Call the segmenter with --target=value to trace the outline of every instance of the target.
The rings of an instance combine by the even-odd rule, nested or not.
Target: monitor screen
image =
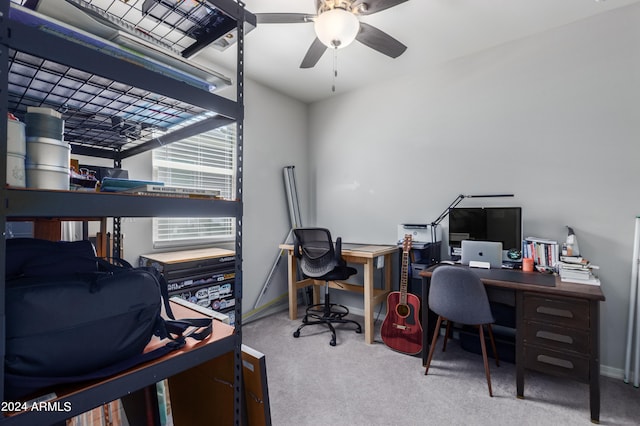
[[[455,256],[460,254],[461,241],[466,240],[493,241],[502,243],[505,254],[504,259],[509,260],[506,254],[509,249],[521,250],[522,242],[522,230],[521,207],[488,207],[484,208],[452,208],[449,212],[449,243],[451,254]]]

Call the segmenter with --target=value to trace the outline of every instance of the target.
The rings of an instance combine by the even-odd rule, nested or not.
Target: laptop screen
[[[469,265],[469,263],[473,261],[489,263],[491,268],[502,268],[502,243],[498,242],[483,241],[463,240],[461,244],[462,251],[461,262],[464,265]]]

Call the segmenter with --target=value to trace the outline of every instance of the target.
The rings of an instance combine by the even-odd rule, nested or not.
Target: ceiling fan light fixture
[[[338,49],[346,47],[354,41],[360,29],[360,24],[356,15],[346,10],[339,8],[335,8],[320,14],[315,20],[314,28],[317,36],[320,41],[328,47]]]

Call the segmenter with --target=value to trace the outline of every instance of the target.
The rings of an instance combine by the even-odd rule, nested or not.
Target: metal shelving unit
[[[226,353],[234,351],[234,420],[240,425],[241,402],[242,195],[243,95],[243,46],[246,23],[255,26],[255,16],[246,11],[242,2],[231,0],[208,0],[199,3],[233,21],[237,46],[236,101],[221,97],[199,86],[199,81],[152,60],[148,62],[110,45],[102,45],[73,33],[73,28],[65,28],[63,32],[45,17],[22,7],[20,1],[0,3],[0,110],[3,117],[10,112],[22,119],[28,106],[51,107],[61,112],[65,121],[65,140],[71,144],[73,154],[113,159],[115,167],[119,167],[122,160],[150,149],[231,123],[237,124],[237,151],[236,192],[234,200],[190,199],[139,196],[127,194],[11,188],[4,184],[0,190],[3,199],[0,226],[4,229],[8,218],[158,217],[195,216],[236,218],[235,269],[236,327],[232,335],[161,362],[151,364],[63,395],[60,400],[71,402],[72,412],[26,412],[0,419],[0,424],[53,424],[150,385]],[[196,31],[185,31],[182,26],[178,40],[165,33],[163,42],[177,44],[183,51],[203,48],[208,41]],[[6,247],[3,239],[0,244],[0,330],[4,330],[6,322],[4,284]],[[0,175],[7,176],[7,141],[3,137],[0,141]],[[139,2],[107,2],[110,7],[141,7]],[[159,26],[163,16],[158,8],[151,15]],[[142,22],[129,22],[133,12],[127,11],[125,22],[141,27]],[[0,123],[0,134],[7,134],[7,123],[4,118]],[[4,335],[0,335],[0,356],[4,357]],[[4,383],[4,367],[0,364],[0,383]],[[0,400],[5,400],[3,386],[0,386]],[[192,24],[207,22],[190,20]],[[167,2],[157,1],[160,6]]]

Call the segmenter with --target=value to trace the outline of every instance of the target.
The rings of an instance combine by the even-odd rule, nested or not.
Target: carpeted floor
[[[311,326],[304,329],[299,339],[291,337],[301,320],[290,321],[286,310],[243,325],[243,342],[266,355],[267,373],[272,421],[274,426],[335,425],[365,426],[380,425],[590,425],[588,385],[530,372],[525,377],[525,400],[516,399],[515,366],[502,362],[499,368],[490,363],[494,398],[489,397],[481,356],[462,350],[455,339],[448,343],[446,352],[436,351],[428,376],[424,375],[421,358],[398,353],[386,347],[379,337],[380,322],[376,323],[376,343],[369,345],[364,342],[364,334],[358,334],[346,328],[338,329],[337,346],[331,348],[329,331],[321,326]],[[640,425],[640,390],[620,381],[601,376],[601,408],[600,425]]]

